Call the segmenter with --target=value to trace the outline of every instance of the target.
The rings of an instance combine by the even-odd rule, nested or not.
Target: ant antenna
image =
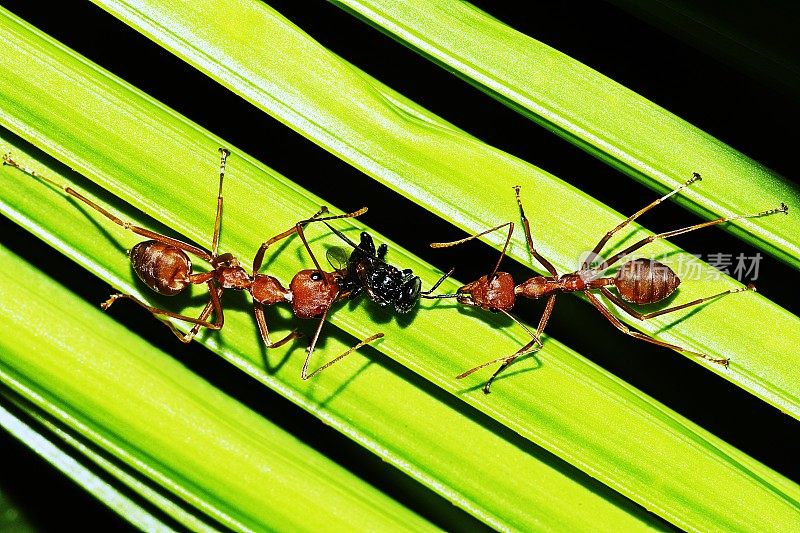
[[[7,165],[16,168],[29,175],[45,182],[63,191],[66,187],[45,176],[42,175],[35,171],[19,163],[13,159],[11,153],[10,152],[3,154],[3,165]]]
[[[447,294],[431,295],[428,293],[421,293],[421,298],[432,299],[438,299],[457,298],[462,295],[457,293]]]
[[[220,156],[219,185],[217,203],[217,215],[215,220],[214,231],[212,242],[212,255],[216,256],[218,248],[221,225],[221,216],[223,199],[222,192],[227,159],[231,152],[225,148],[219,148]]]
[[[421,297],[426,298],[435,298],[430,296],[432,292],[438,288],[445,280],[453,274],[455,267],[453,267],[446,273],[428,290],[420,293]],[[438,297],[443,297],[441,296],[435,296]]]

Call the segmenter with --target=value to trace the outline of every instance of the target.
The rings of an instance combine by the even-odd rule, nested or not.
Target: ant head
[[[334,274],[316,270],[304,270],[297,273],[292,280],[289,288],[293,312],[299,318],[313,318],[321,316],[340,295],[340,287]]]
[[[515,303],[515,284],[512,276],[504,272],[497,272],[494,277],[484,276],[458,289],[458,301],[463,304],[477,306],[492,311],[512,309]]]
[[[400,287],[400,295],[394,302],[394,306],[397,312],[402,314],[410,311],[415,307],[419,300],[420,297],[422,281],[417,275],[406,280]]]

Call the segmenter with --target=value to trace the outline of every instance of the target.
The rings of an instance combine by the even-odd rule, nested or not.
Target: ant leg
[[[221,155],[220,161],[219,184],[216,216],[214,226],[214,231],[212,239],[212,249],[211,253],[213,257],[217,256],[219,237],[221,226],[221,218],[223,202],[222,190],[227,158],[230,154],[230,151],[224,148],[218,148]]]
[[[695,172],[690,179],[680,186],[668,193],[652,202],[629,217],[607,233],[598,243],[581,266],[582,271],[587,269],[591,261],[596,258],[613,235],[643,214],[697,181],[703,180],[699,174]]]
[[[254,312],[261,337],[267,348],[278,348],[291,340],[301,336],[301,334],[296,330],[291,331],[286,337],[275,342],[271,341],[264,312],[264,308],[261,303],[254,301]]]
[[[489,394],[491,385],[495,378],[518,358],[534,350],[537,343],[542,348],[542,343],[540,339],[543,331],[551,315],[554,306],[556,294],[554,294],[549,297],[538,325],[536,334],[534,334],[518,319],[510,313],[502,311],[523,328],[533,339],[514,354],[489,361],[471,369],[457,376],[456,379],[461,379],[484,367],[489,366],[498,362],[502,363],[500,367],[494,372],[484,386],[483,389],[484,394]]]
[[[113,303],[119,299],[129,299],[150,312],[157,317],[160,315],[184,321],[214,330],[218,330],[222,328],[224,323],[224,316],[220,301],[220,293],[214,285],[212,281],[208,281],[208,285],[211,301],[209,302],[215,315],[215,322],[209,322],[202,316],[205,310],[201,313],[200,318],[195,318],[150,306],[132,295],[117,293],[110,296],[108,300],[101,304],[102,310],[107,310]],[[172,323],[164,322],[182,341],[185,335],[177,330]],[[184,342],[188,342],[192,339],[190,337]]]
[[[322,222],[328,223],[326,221],[345,218],[353,218],[362,215],[367,211],[366,206],[356,211],[339,215],[313,219],[302,221],[295,226],[295,229],[304,245],[315,266],[318,271],[322,271],[322,268],[319,263],[309,245],[305,236],[303,228],[306,223],[323,221]]]
[[[340,355],[308,374],[308,368],[311,356],[315,348],[323,325],[327,317],[330,307],[328,307],[322,315],[314,336],[307,350],[307,354],[301,374],[302,380],[307,380],[327,368],[338,362],[361,347],[383,337],[384,333],[378,333],[366,338]]]
[[[632,331],[618,319],[612,315],[608,309],[602,305],[595,295],[588,291],[583,292],[589,300],[603,315],[610,322],[618,329],[627,335],[653,344],[669,348],[698,357],[723,366],[727,367],[729,362],[728,358],[715,358],[705,354],[689,350],[685,348],[658,340],[638,332]]]
[[[134,233],[175,247],[199,257],[209,262],[213,259],[211,255],[202,249],[179,240],[168,237],[134,225],[129,222],[125,222],[105,209],[68,186],[59,184],[51,179],[45,177],[26,167],[22,166],[12,159],[8,153],[3,156],[3,163],[12,166],[61,190],[68,195],[80,201],[101,214],[119,226]]]
[[[518,186],[514,186],[516,198],[523,224],[527,244],[531,254],[551,275],[555,279],[559,276],[554,266],[546,259],[537,252],[534,247],[531,235],[530,224],[524,212],[523,206],[521,201],[520,192],[521,187],[517,185]]]
[[[262,265],[264,256],[267,248],[274,242],[273,239],[263,243],[262,244],[254,257],[253,264],[253,275],[255,275],[260,269]],[[318,211],[308,220],[315,220],[323,214],[328,213],[328,208],[325,206],[321,206],[319,211]]]
[[[171,327],[171,328],[183,343],[189,343],[199,332],[202,326],[200,323],[196,323],[187,334],[180,334],[177,328]],[[210,300],[201,313],[198,318],[199,320],[206,321],[208,317],[214,309],[214,302]],[[221,297],[223,290],[222,288],[217,288],[217,294],[219,299]],[[164,322],[169,326],[174,326],[170,322]]]
[[[273,244],[296,233],[299,235],[305,247],[312,259],[317,269],[323,271],[310,248],[303,232],[303,227],[312,222],[324,222],[328,220],[357,217],[365,213],[368,209],[365,207],[353,212],[344,214],[324,217],[318,217],[323,213],[327,212],[327,208],[323,206],[320,211],[310,218],[298,222],[291,228],[271,238],[262,244],[254,257],[253,266],[253,274],[255,275],[261,267],[266,250]]]
[[[788,207],[782,202],[780,207],[748,215],[740,215],[729,217],[724,217],[683,228],[654,235],[645,238],[632,245],[610,258],[603,266],[603,270],[605,270],[625,256],[642,247],[658,239],[663,239],[668,238],[703,228],[718,225],[730,221],[749,218],[755,218],[780,213],[788,213]]]
[[[600,288],[601,293],[628,314],[640,320],[645,320],[683,309],[701,304],[705,302],[731,294],[751,290],[756,291],[755,286],[751,284],[748,286],[721,292],[717,294],[695,300],[691,302],[649,313],[641,313],[630,307],[630,305],[605,287]]]
[[[508,245],[512,236],[514,228],[514,222],[507,222],[471,236],[459,240],[447,242],[435,242],[430,244],[430,247],[435,248],[443,248],[455,246],[469,241],[490,233],[508,226],[507,236],[499,257],[489,278],[493,280],[506,253]]]
[[[483,368],[499,363],[503,363],[499,369],[494,374],[492,379],[504,369],[510,361],[512,361],[520,356],[530,352],[532,350],[538,339],[533,339],[516,352],[510,356],[503,356],[483,363],[464,372],[455,377],[458,379],[462,379]],[[484,391],[488,394],[486,391],[486,386],[484,386]]]

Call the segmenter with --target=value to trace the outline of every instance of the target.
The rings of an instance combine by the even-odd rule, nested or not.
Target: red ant
[[[765,216],[780,212],[787,213],[788,209],[784,203],[778,208],[751,215],[726,217],[647,237],[626,248],[598,266],[590,267],[590,261],[596,258],[613,235],[646,212],[701,178],[696,172],[692,178],[676,189],[649,204],[605,234],[577,271],[559,276],[554,266],[535,250],[528,221],[521,202],[519,185],[514,187],[528,247],[532,256],[549,272],[550,276],[535,276],[516,286],[511,274],[498,271],[514,229],[514,222],[508,222],[469,237],[451,242],[430,244],[435,248],[455,246],[508,226],[508,234],[499,258],[491,273],[461,287],[454,293],[422,297],[429,298],[456,298],[459,303],[505,314],[531,336],[532,340],[514,354],[489,361],[460,374],[456,379],[461,379],[484,367],[497,363],[501,363],[482,389],[488,395],[493,380],[519,357],[536,349],[534,345],[543,346],[540,337],[552,313],[557,292],[581,292],[617,329],[635,338],[690,354],[727,367],[729,360],[715,358],[655,339],[631,330],[612,314],[591,291],[598,290],[609,300],[625,312],[641,321],[690,307],[733,293],[756,289],[753,285],[723,292],[687,303],[649,313],[639,313],[628,304],[649,304],[659,302],[673,293],[681,281],[669,267],[657,261],[640,258],[625,262],[614,277],[601,277],[604,271],[629,254],[656,240],[675,236],[702,228],[717,225],[732,220]],[[533,299],[548,297],[535,334],[511,313],[517,295]],[[606,287],[614,285],[619,297]]]
[[[155,292],[167,296],[177,295],[192,284],[206,284],[209,290],[210,300],[197,318],[150,306],[132,295],[116,293],[100,306],[106,311],[117,299],[130,299],[154,315],[176,319],[195,324],[186,335],[168,321],[162,321],[183,343],[190,343],[202,327],[219,331],[225,322],[220,299],[224,289],[245,290],[253,296],[254,312],[261,337],[268,348],[278,347],[299,336],[297,329],[275,342],[271,341],[263,306],[289,302],[297,318],[322,318],[309,347],[301,377],[306,380],[345,357],[362,346],[382,337],[382,333],[372,335],[311,373],[307,372],[310,359],[331,305],[348,296],[340,287],[333,273],[323,272],[305,238],[303,228],[307,223],[355,217],[367,212],[367,208],[340,215],[321,217],[329,211],[324,206],[310,218],[299,222],[289,229],[263,243],[254,257],[252,275],[248,275],[237,259],[231,253],[217,254],[223,201],[222,190],[227,158],[231,152],[220,147],[221,154],[216,216],[210,252],[176,239],[125,222],[70,187],[61,185],[19,164],[8,154],[4,155],[3,162],[52,185],[87,205],[121,227],[149,239],[134,246],[129,253],[133,269],[142,282]],[[297,233],[312,258],[316,269],[299,271],[293,278],[287,291],[275,277],[258,273],[266,250],[271,244]],[[210,263],[212,271],[194,273],[188,253]],[[213,311],[214,322],[207,320]]]

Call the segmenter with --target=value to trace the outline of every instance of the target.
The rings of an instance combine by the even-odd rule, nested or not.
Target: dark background
[[[3,6],[332,203],[338,206],[370,205],[364,222],[440,268],[458,265],[459,279],[472,279],[485,272],[497,253],[481,243],[454,254],[431,253],[426,243],[457,232],[447,223],[388,190],[232,94],[90,3],[64,2],[44,8],[40,2],[1,2]],[[800,117],[800,101],[788,91],[771,88],[766,76],[746,75],[700,50],[691,47],[611,5],[594,1],[538,3],[532,16],[502,2],[472,2],[521,31],[556,48],[616,80],[796,182],[800,165],[789,142]],[[329,48],[397,90],[477,137],[559,176],[621,212],[632,213],[657,195],[555,136],[345,12],[324,1],[269,0],[269,4]],[[595,310],[574,298],[561,298],[547,332],[615,374],[796,481],[800,481],[800,424],[676,353],[641,343],[614,330]],[[166,330],[132,311],[114,314],[229,393],[449,530],[477,526],[470,518],[328,428],[303,411],[239,373],[197,345],[181,347]],[[109,527],[122,525],[118,518],[54,472],[5,434],[0,432],[0,485],[24,508],[41,499],[44,485],[55,508],[80,509],[80,513],[30,512],[32,520],[43,529],[63,528],[71,515],[81,525],[89,518]],[[3,219],[2,243],[30,260],[39,261],[50,275],[66,279],[90,301],[103,301],[109,288]],[[797,272],[765,256],[761,264],[758,286],[761,293],[796,313],[798,306],[785,286],[797,283]],[[677,244],[694,253],[722,252],[751,255],[756,251],[717,228],[681,237]],[[696,218],[670,203],[647,215],[642,223],[654,231],[696,223]],[[530,276],[527,268],[507,262],[505,267],[519,279]],[[537,316],[542,307],[534,302],[519,309],[522,316]],[[760,17],[783,17],[777,10],[763,9]],[[317,178],[336,175],[336,186]],[[798,63],[797,50],[785,50]],[[420,233],[438,237],[419,240]]]

